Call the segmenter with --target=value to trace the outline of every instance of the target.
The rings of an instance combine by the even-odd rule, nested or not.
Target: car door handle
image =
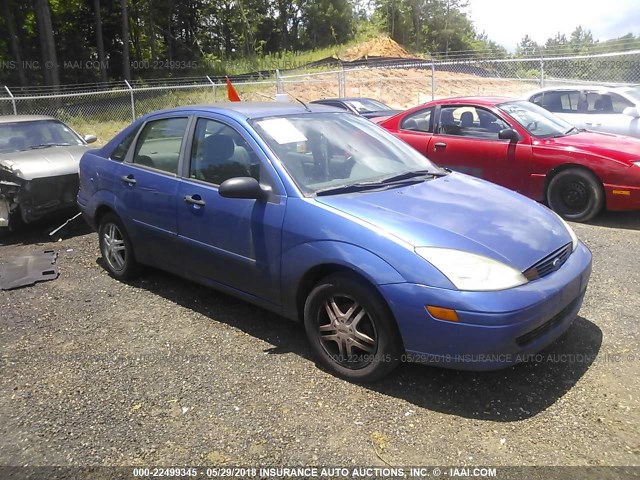
[[[133,175],[131,174],[129,174],[121,177],[122,181],[130,185],[133,185],[137,183]]]
[[[601,123],[590,122],[586,122],[586,125],[591,126],[601,126]]]
[[[205,202],[200,196],[196,194],[197,195],[189,196],[189,195],[184,197],[184,201],[191,204],[199,206],[205,206]]]
[[[435,148],[446,148],[447,144],[443,142],[436,142],[434,145]]]

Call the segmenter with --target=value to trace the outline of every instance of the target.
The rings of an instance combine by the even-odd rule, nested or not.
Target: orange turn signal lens
[[[428,305],[424,307],[434,318],[447,321],[458,322],[459,320],[456,310],[434,306]]]

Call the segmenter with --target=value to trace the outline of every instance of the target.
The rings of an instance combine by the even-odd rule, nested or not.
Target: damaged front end
[[[27,180],[21,178],[13,172],[0,164],[0,228],[8,228],[18,215],[24,223],[30,223],[38,220],[51,212],[74,207],[76,203],[76,197],[78,190],[78,177],[77,173],[38,178]]]

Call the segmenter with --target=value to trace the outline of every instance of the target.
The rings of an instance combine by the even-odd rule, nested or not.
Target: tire
[[[571,168],[560,172],[551,179],[547,189],[547,202],[550,208],[567,220],[578,222],[585,222],[594,218],[602,209],[604,205],[604,192],[600,181],[590,172],[582,169]]]
[[[314,353],[322,365],[342,378],[358,382],[371,382],[379,379],[391,372],[399,364],[403,348],[396,324],[387,306],[376,291],[353,276],[344,274],[336,274],[325,278],[312,290],[306,300],[304,310],[304,323],[307,336]]]
[[[119,218],[115,214],[109,213],[101,217],[98,230],[100,250],[107,270],[113,277],[119,280],[125,280],[133,278],[139,273],[139,267],[136,261],[131,242],[128,235]]]

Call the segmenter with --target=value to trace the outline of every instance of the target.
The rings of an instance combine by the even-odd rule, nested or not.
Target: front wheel
[[[120,280],[124,280],[132,278],[138,273],[138,265],[136,261],[131,243],[125,229],[117,216],[110,213],[104,216],[100,221],[98,232],[100,249],[107,271],[114,277]]]
[[[595,217],[602,209],[604,205],[604,192],[598,179],[591,173],[585,170],[575,168],[571,168],[560,172],[551,179],[547,191],[547,202],[550,208],[567,220],[578,222],[586,222]]]
[[[353,276],[338,274],[323,279],[311,292],[306,301],[304,311],[304,321],[306,333],[312,348],[320,362],[327,368],[342,377],[352,381],[367,382],[374,381],[386,375],[399,364],[402,351],[402,343],[394,320],[386,305],[377,292]]]

